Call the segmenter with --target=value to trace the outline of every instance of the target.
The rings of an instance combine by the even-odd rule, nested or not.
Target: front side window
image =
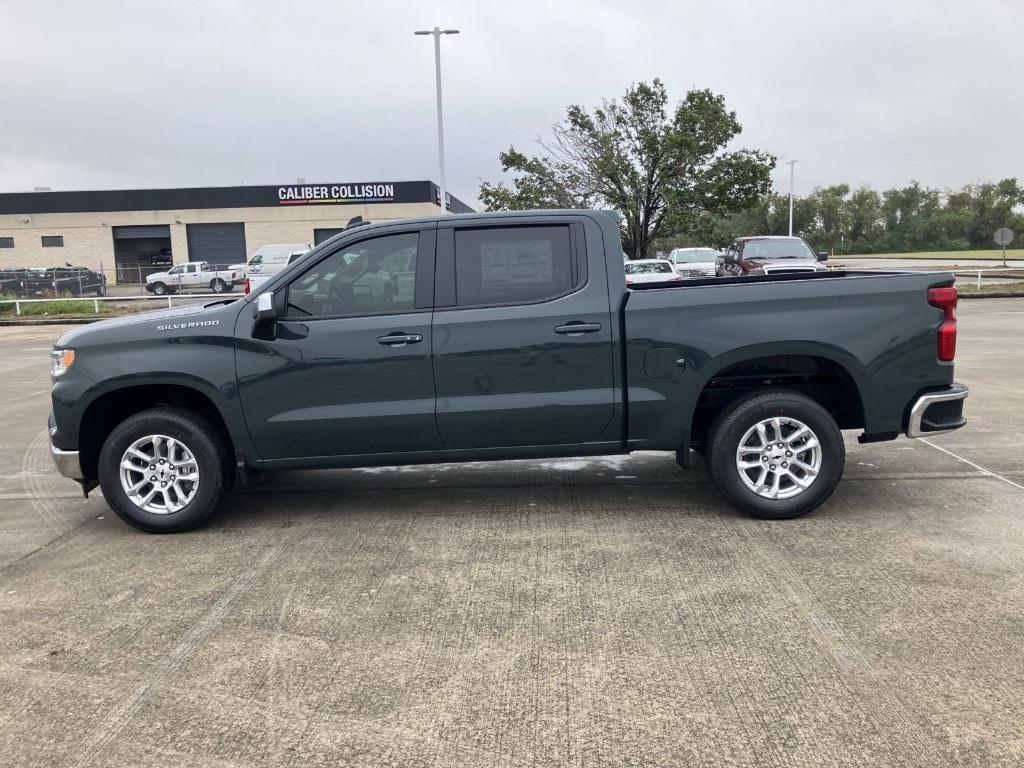
[[[463,306],[526,303],[541,301],[566,294],[573,288],[572,257],[569,225],[493,228],[457,230],[455,234],[455,264],[456,304]]]
[[[413,310],[418,232],[376,237],[347,246],[325,258],[292,282],[288,288],[286,316],[297,318],[377,314]]]
[[[181,266],[176,266],[171,268],[168,272],[169,275],[181,274],[183,270]]]

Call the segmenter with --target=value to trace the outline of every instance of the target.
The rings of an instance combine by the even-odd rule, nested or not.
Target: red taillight
[[[249,294],[250,290],[250,281],[248,277],[245,277],[244,282],[244,293],[245,295]]]
[[[958,294],[955,286],[933,288],[928,290],[928,301],[931,305],[942,309],[944,313],[944,318],[938,329],[937,340],[937,353],[939,361],[950,362],[955,358],[957,330],[956,320],[954,311],[958,300]]]

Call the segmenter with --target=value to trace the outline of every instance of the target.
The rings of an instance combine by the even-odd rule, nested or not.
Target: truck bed
[[[744,374],[729,367],[759,359],[765,362],[753,368],[767,381],[809,378],[808,364],[830,366],[848,376],[859,393],[859,403],[852,403],[848,427],[863,427],[866,439],[893,437],[905,427],[905,405],[922,391],[952,384],[952,365],[936,360],[935,332],[944,317],[942,311],[927,304],[927,289],[953,284],[953,274],[942,272],[870,271],[837,271],[700,279],[679,283],[636,286],[626,291],[623,313],[623,335],[630,340],[625,355],[629,407],[628,434],[632,447],[663,449],[679,436],[679,424],[700,423],[694,415],[713,389],[729,386],[729,381]]]

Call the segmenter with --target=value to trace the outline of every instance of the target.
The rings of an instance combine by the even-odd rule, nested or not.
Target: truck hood
[[[147,284],[152,282],[159,281],[166,281],[170,276],[168,272],[158,272],[146,276],[146,280]]]
[[[58,347],[66,347],[100,340],[100,335],[121,332],[124,337],[176,331],[198,326],[187,324],[192,323],[220,324],[227,321],[225,310],[239,300],[233,299],[226,302],[217,302],[205,305],[191,305],[145,312],[105,320],[74,328],[61,336],[56,345]],[[131,326],[142,326],[137,329],[130,329]]]

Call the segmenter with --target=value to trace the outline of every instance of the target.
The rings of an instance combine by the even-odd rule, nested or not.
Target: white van
[[[231,265],[229,269],[242,269],[246,275],[257,274],[271,275],[281,270],[287,265],[290,256],[295,253],[308,251],[311,247],[309,243],[293,243],[289,244],[270,244],[262,246],[254,252],[245,264]]]

